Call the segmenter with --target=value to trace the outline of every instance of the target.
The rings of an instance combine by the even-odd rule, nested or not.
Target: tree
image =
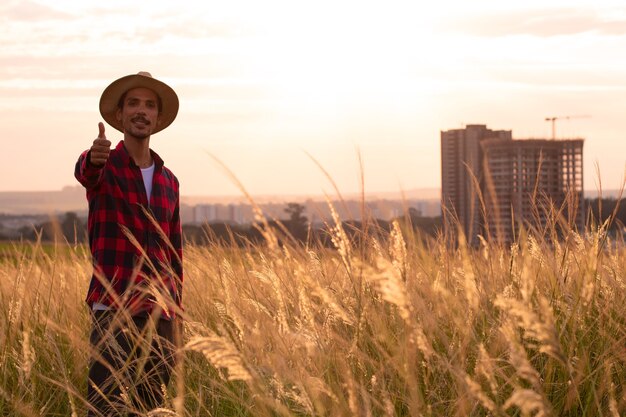
[[[308,218],[303,214],[307,208],[299,203],[289,202],[284,210],[289,216],[288,220],[284,222],[284,225],[295,239],[302,241],[306,240],[308,231],[308,224],[309,226]]]
[[[75,242],[73,241],[81,242],[85,240],[86,234],[87,232],[85,224],[78,217],[76,213],[72,212],[66,212],[65,217],[62,221],[60,225],[61,231],[65,239],[69,242]]]

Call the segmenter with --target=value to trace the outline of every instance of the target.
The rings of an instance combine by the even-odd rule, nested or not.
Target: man
[[[75,167],[75,176],[85,188],[89,205],[88,232],[94,268],[86,300],[92,314],[93,321],[90,339],[92,350],[88,386],[89,415],[109,416],[144,412],[162,405],[165,388],[169,382],[180,334],[177,324],[181,311],[183,273],[182,266],[182,238],[179,207],[179,182],[172,172],[163,165],[163,161],[149,146],[151,135],[163,130],[173,122],[178,112],[178,97],[172,88],[145,72],[117,79],[105,89],[100,100],[100,113],[107,123],[123,133],[124,137],[113,150],[106,137],[104,124],[99,122],[99,133],[91,147],[80,155]]]

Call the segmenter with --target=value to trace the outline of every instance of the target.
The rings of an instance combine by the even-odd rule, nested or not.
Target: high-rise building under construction
[[[478,235],[505,243],[513,241],[520,225],[538,228],[546,227],[548,218],[560,218],[582,230],[584,219],[583,170],[583,139],[556,140],[536,139],[514,140],[510,130],[490,130],[484,125],[469,125],[462,129],[441,131],[442,193],[442,203],[446,227],[460,228],[470,244],[478,244]]]

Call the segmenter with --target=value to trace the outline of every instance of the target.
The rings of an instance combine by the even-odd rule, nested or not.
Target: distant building
[[[519,223],[541,228],[546,225],[548,216],[553,216],[552,208],[557,208],[567,221],[582,230],[584,223],[583,162],[583,139],[555,140],[540,139],[512,140],[511,131],[491,131],[484,125],[470,125],[463,129],[441,132],[442,158],[442,200],[448,219],[446,227],[450,227],[452,217],[457,218],[465,235],[471,244],[478,244],[478,234],[503,242],[513,242]]]
[[[441,213],[441,202],[437,200],[374,200],[366,201],[364,207],[362,201],[354,200],[333,201],[332,203],[341,220],[363,221],[363,207],[367,218],[389,221],[403,215],[410,207],[418,210],[423,216],[438,217]],[[198,204],[193,206],[181,204],[181,219],[184,224],[190,224],[201,225],[207,223],[223,223],[244,225],[259,221],[255,217],[251,204],[239,203],[230,204]],[[301,203],[305,209],[304,214],[312,224],[321,225],[325,222],[333,222],[328,202],[309,199]],[[271,221],[276,220],[286,221],[289,216],[285,209],[287,203],[279,202],[270,202],[258,205],[266,219]]]
[[[186,224],[193,223],[195,218],[195,206],[191,206],[187,204],[181,203],[180,206],[180,216],[181,222],[182,224]]]
[[[497,139],[507,141],[512,141],[511,131],[500,130],[496,131],[490,130],[484,125],[469,125],[462,129],[458,129],[441,132],[442,199],[442,212],[449,220],[451,216],[457,219],[465,235],[472,244],[476,244],[478,240],[477,235],[482,233],[481,227],[479,193],[483,179],[482,171],[483,159],[481,141],[488,139]]]
[[[218,219],[218,211],[216,205],[210,205],[204,204],[202,205],[196,205],[194,208],[194,215],[193,222],[199,224],[216,222]]]
[[[222,204],[200,204],[193,207],[193,218],[192,222],[196,224],[223,222],[234,224],[241,224],[248,223],[253,221],[253,216],[251,206],[244,204],[230,204],[226,205]]]
[[[482,142],[486,168],[485,189],[486,203],[489,219],[489,233],[502,241],[509,242],[514,240],[515,225],[520,222],[526,222],[538,227],[546,226],[548,218],[560,212],[569,223],[575,225],[581,231],[584,226],[583,160],[583,139],[558,140],[531,139],[527,140],[515,140],[507,143],[500,140],[487,140]]]

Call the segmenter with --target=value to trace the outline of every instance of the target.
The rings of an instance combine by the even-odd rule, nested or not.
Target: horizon
[[[366,190],[364,194],[366,197],[391,196],[396,195],[400,197],[405,193],[438,193],[440,197],[409,197],[410,200],[416,198],[425,200],[436,199],[440,199],[441,187],[425,187],[391,191],[375,191]],[[84,193],[84,189],[80,184],[63,186],[61,189],[43,190],[0,190],[0,195],[5,194],[23,194],[77,192]],[[326,198],[327,196],[334,200],[341,197],[335,193],[289,193],[281,194],[275,193],[273,194],[250,194],[251,197],[266,198],[276,197],[277,198],[295,197],[306,198]],[[205,198],[216,199],[227,198],[245,200],[248,198],[243,194],[239,193],[237,194],[225,194],[221,195],[207,194],[181,194],[181,198],[194,199]],[[588,198],[587,193],[596,196],[601,194],[612,196],[620,194],[623,190],[626,199],[626,189],[620,188],[584,188],[585,198]],[[359,198],[362,194],[360,190],[355,192],[341,192],[342,197]]]
[[[6,150],[0,164],[0,192],[54,191],[74,184],[73,163],[97,136],[98,102],[102,90],[114,79],[145,70],[174,87],[181,101],[179,116],[172,126],[152,138],[151,144],[181,181],[181,196],[238,196],[242,193],[214,159],[224,162],[251,195],[335,195],[334,188],[318,164],[324,168],[343,194],[360,193],[362,171],[366,193],[399,193],[403,190],[441,187],[440,131],[481,123],[494,130],[511,130],[515,139],[552,137],[552,125],[546,118],[563,117],[555,123],[557,139],[584,137],[584,189],[619,189],[624,182],[625,156],[626,62],[626,6],[615,0],[527,1],[523,5],[481,0],[470,3],[454,0],[421,5],[406,1],[318,2],[311,6],[280,0],[262,3],[240,0],[222,4],[202,3],[189,12],[166,1],[152,2],[149,9],[117,0],[108,2],[56,0],[9,0],[1,4],[0,97],[0,137]],[[114,146],[122,135],[107,124],[106,134]]]

